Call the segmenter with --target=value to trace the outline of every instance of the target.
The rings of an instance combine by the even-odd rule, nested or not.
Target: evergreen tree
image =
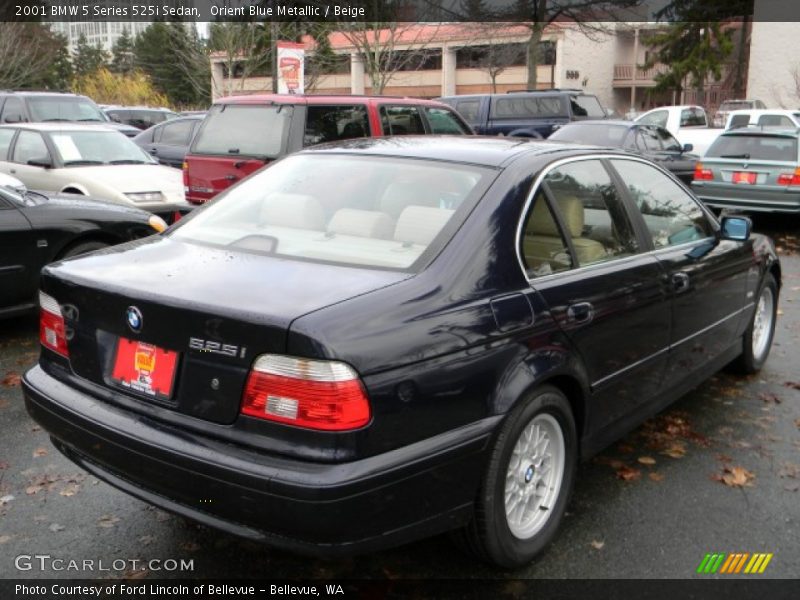
[[[134,42],[126,27],[115,43],[112,49],[112,60],[110,66],[110,72],[126,75],[131,73],[135,67]]]
[[[89,45],[85,36],[81,34],[78,40],[73,57],[73,65],[74,71],[77,76],[81,76],[90,74],[107,65],[108,59],[108,54],[99,43],[94,46]]]

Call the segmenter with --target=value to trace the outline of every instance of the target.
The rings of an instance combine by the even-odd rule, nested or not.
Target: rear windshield
[[[60,121],[81,121],[90,122],[94,121],[107,122],[108,118],[99,108],[87,99],[78,97],[51,97],[45,96],[41,97],[29,96],[28,102],[33,122]]]
[[[527,118],[564,117],[568,116],[566,107],[561,96],[531,96],[510,94],[506,97],[497,98],[491,105],[491,118],[517,118],[522,119]]]
[[[244,105],[222,104],[213,106],[210,110],[192,145],[191,153],[198,154],[245,156],[263,158],[276,158],[282,153],[294,107],[285,105]]]
[[[488,169],[449,163],[430,164],[419,160],[368,156],[308,154],[291,156],[248,178],[180,226],[172,234],[175,238],[247,252],[321,262],[402,270],[416,270],[426,263],[450,238],[484,190],[493,172]]]
[[[604,118],[607,116],[605,112],[596,97],[591,95],[571,95],[570,99],[573,116],[576,118]]]
[[[794,162],[798,162],[797,139],[789,137],[749,135],[722,135],[712,144],[705,156],[715,158],[750,159]]]
[[[572,124],[564,127],[553,133],[549,138],[551,140],[572,142],[576,143],[608,147],[622,147],[624,141],[628,133],[629,128],[626,126],[620,126],[600,124]]]

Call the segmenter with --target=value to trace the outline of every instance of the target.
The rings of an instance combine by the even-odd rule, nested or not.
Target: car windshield
[[[87,99],[78,97],[63,96],[44,96],[40,97],[32,96],[27,98],[33,122],[60,121],[108,122],[108,118],[99,108]]]
[[[753,135],[721,135],[707,151],[706,156],[712,158],[723,158],[753,160],[761,160],[798,163],[797,139],[792,137]]]
[[[428,163],[413,159],[343,155],[310,155],[289,157],[248,178],[176,229],[171,236],[175,238],[249,252],[320,262],[401,270],[417,270],[444,245],[485,189],[493,170],[444,162]]]
[[[224,104],[212,107],[193,143],[191,152],[197,154],[229,155],[274,158],[281,154],[294,107],[283,105],[246,105]]]
[[[109,165],[132,164],[155,164],[154,160],[136,144],[119,132],[110,130],[105,131],[99,129],[90,131],[60,131],[51,133],[50,137],[65,167],[66,166]]]
[[[563,141],[608,147],[621,147],[629,129],[627,125],[585,124],[572,124],[559,129],[550,136],[549,140]]]

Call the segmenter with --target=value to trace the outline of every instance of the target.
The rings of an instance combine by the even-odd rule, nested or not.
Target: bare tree
[[[7,88],[11,89],[23,87],[41,78],[42,73],[48,70],[49,65],[53,59],[51,52],[53,48],[52,37],[43,34],[41,24],[37,23],[7,22],[0,22],[0,88]]]
[[[526,44],[513,40],[514,31],[509,35],[510,28],[514,27],[517,23],[497,22],[473,22],[467,25],[472,31],[471,38],[481,41],[480,45],[467,47],[475,54],[473,66],[486,72],[490,80],[492,93],[497,93],[497,78],[510,67],[521,64],[525,64]],[[513,41],[508,41],[510,36]]]
[[[422,67],[429,54],[427,47],[438,31],[439,25],[401,22],[355,22],[342,24],[341,34],[347,39],[363,62],[365,73],[371,84],[372,94],[380,95],[399,71],[416,70]]]
[[[222,90],[215,90],[216,95],[227,95],[244,90],[244,84],[246,79],[262,72],[267,72],[271,63],[272,50],[268,34],[262,25],[257,23],[233,22],[217,22],[210,25],[209,49],[222,58],[223,72]]]

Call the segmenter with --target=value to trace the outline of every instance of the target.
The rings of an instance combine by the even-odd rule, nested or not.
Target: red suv
[[[310,145],[351,138],[417,134],[473,134],[472,130],[452,108],[440,102],[403,97],[332,96],[276,95],[270,94],[221,98],[213,105],[193,141],[183,164],[186,199],[195,204],[204,203],[225,189],[271,161]]]

